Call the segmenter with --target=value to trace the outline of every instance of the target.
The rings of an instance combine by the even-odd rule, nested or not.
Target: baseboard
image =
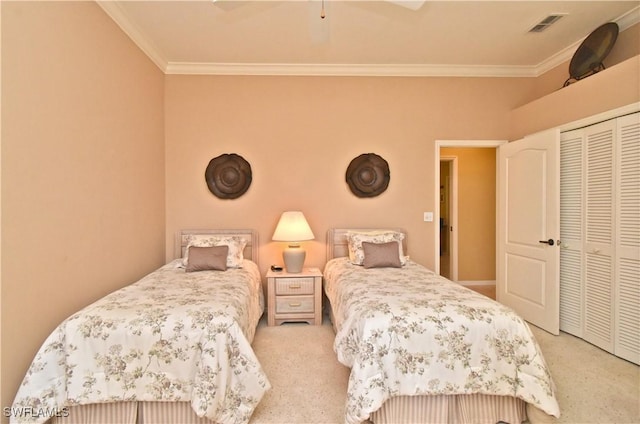
[[[484,286],[491,285],[495,286],[497,281],[493,280],[461,280],[456,282],[464,286]]]

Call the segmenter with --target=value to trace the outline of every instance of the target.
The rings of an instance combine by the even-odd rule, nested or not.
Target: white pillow
[[[224,245],[229,247],[227,258],[227,268],[238,268],[242,266],[243,258],[243,251],[246,245],[246,240],[238,236],[203,235],[187,235],[187,245],[181,265],[186,266],[188,262],[189,247],[210,247]]]
[[[364,257],[364,252],[362,246],[362,242],[377,243],[386,243],[394,241],[398,242],[399,255],[402,266],[406,264],[406,258],[404,254],[402,245],[405,235],[400,232],[388,230],[377,230],[375,231],[360,232],[358,231],[348,231],[346,235],[348,241],[349,257],[351,262],[356,265],[363,265]]]

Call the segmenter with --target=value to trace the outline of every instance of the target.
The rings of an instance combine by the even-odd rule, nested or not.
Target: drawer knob
[[[297,284],[290,284],[289,287],[291,289],[297,289],[301,288],[301,285]]]
[[[301,303],[299,302],[290,302],[289,305],[291,307],[300,307],[301,305]]]

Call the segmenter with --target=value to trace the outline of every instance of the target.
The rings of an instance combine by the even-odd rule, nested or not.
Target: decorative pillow
[[[227,259],[229,248],[226,244],[221,246],[201,247],[191,246],[190,253],[186,267],[185,272],[190,272],[210,270],[214,270],[225,271],[227,268]]]
[[[405,265],[406,261],[403,251],[402,242],[404,239],[404,234],[400,232],[387,230],[387,231],[354,232],[347,232],[348,247],[350,260],[354,265],[363,265],[364,253],[362,249],[362,242],[379,243],[386,243],[394,241],[398,242],[398,248],[400,260],[402,265]]]
[[[385,243],[377,243],[363,242],[362,246],[364,254],[363,264],[364,268],[376,268],[387,267],[400,268],[402,265],[400,259],[399,250],[397,241]]]
[[[228,268],[238,268],[242,266],[243,258],[243,251],[246,245],[246,240],[238,236],[197,235],[189,235],[187,238],[187,246],[185,250],[185,254],[183,260],[183,266],[187,266],[190,247],[208,247],[224,245],[228,246],[227,265]]]

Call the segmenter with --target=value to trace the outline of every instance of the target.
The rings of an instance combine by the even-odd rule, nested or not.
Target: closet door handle
[[[546,240],[540,240],[539,243],[547,244],[551,246],[553,246],[555,243],[553,239],[550,239]]]

